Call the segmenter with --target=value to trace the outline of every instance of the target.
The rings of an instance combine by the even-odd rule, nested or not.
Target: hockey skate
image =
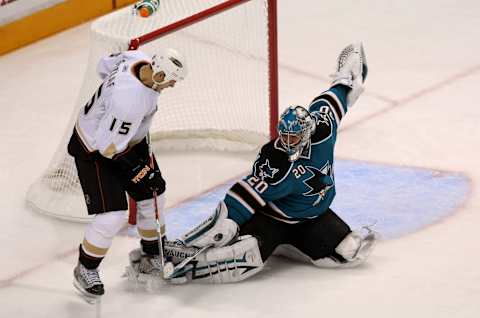
[[[83,299],[87,302],[91,304],[95,304],[100,298],[104,293],[104,286],[100,279],[97,269],[88,269],[80,263],[78,263],[74,270],[74,279],[73,284],[75,288],[79,291]]]

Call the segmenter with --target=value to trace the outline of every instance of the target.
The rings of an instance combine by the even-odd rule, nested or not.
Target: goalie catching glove
[[[368,68],[362,42],[349,45],[343,49],[337,59],[337,64],[336,73],[332,75],[332,86],[340,84],[351,88],[347,95],[347,107],[352,107],[364,90],[364,82],[367,76]]]

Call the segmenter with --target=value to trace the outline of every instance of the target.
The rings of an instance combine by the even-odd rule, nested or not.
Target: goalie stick
[[[187,257],[181,262],[174,266],[164,267],[163,276],[166,280],[170,279],[177,275],[182,271],[184,267],[194,260],[201,254],[212,247],[213,247],[213,244],[210,244],[203,247],[198,250],[192,255],[188,257]]]

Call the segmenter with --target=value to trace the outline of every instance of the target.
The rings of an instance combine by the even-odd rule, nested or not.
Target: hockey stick
[[[208,245],[201,248],[192,255],[188,257],[187,257],[181,262],[174,266],[166,268],[164,267],[163,275],[164,279],[170,279],[177,275],[177,274],[181,272],[182,269],[201,254],[212,247],[213,247],[213,243]]]
[[[159,256],[161,260],[161,265],[164,272],[165,270],[172,271],[174,267],[172,262],[166,262],[163,240],[164,236],[162,232],[162,227],[160,223],[160,212],[158,208],[157,192],[154,189],[153,194],[155,215],[157,226],[157,233],[159,242],[158,246],[159,250]],[[150,159],[150,165],[153,171],[155,165],[154,161],[153,152],[151,145],[150,135],[148,132],[147,137],[147,141]],[[165,223],[164,228],[165,230]]]
[[[165,271],[169,272],[174,271],[174,266],[172,262],[167,262],[165,256],[164,245],[163,238],[164,236],[162,232],[162,227],[160,223],[160,217],[157,200],[157,195],[156,191],[153,191],[154,201],[155,212],[157,225],[157,231],[159,242],[158,246],[159,250],[159,256],[161,260],[162,270],[163,268],[164,275],[165,277]],[[153,157],[151,157],[152,159],[152,165],[153,163]],[[165,229],[165,224],[164,227]]]

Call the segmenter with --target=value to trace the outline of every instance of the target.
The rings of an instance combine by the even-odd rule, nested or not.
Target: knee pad
[[[227,245],[230,242],[239,234],[239,227],[236,222],[228,218],[228,210],[224,202],[222,200],[218,205],[214,213],[206,220],[192,230],[182,236],[182,241],[188,246],[192,246],[201,247],[209,245],[213,245],[215,247],[219,247]]]
[[[105,248],[111,247],[110,246],[114,236],[118,233],[127,222],[127,211],[114,211],[112,212],[108,212],[96,215],[92,222],[87,227],[85,234],[85,240],[91,244],[98,247]]]

